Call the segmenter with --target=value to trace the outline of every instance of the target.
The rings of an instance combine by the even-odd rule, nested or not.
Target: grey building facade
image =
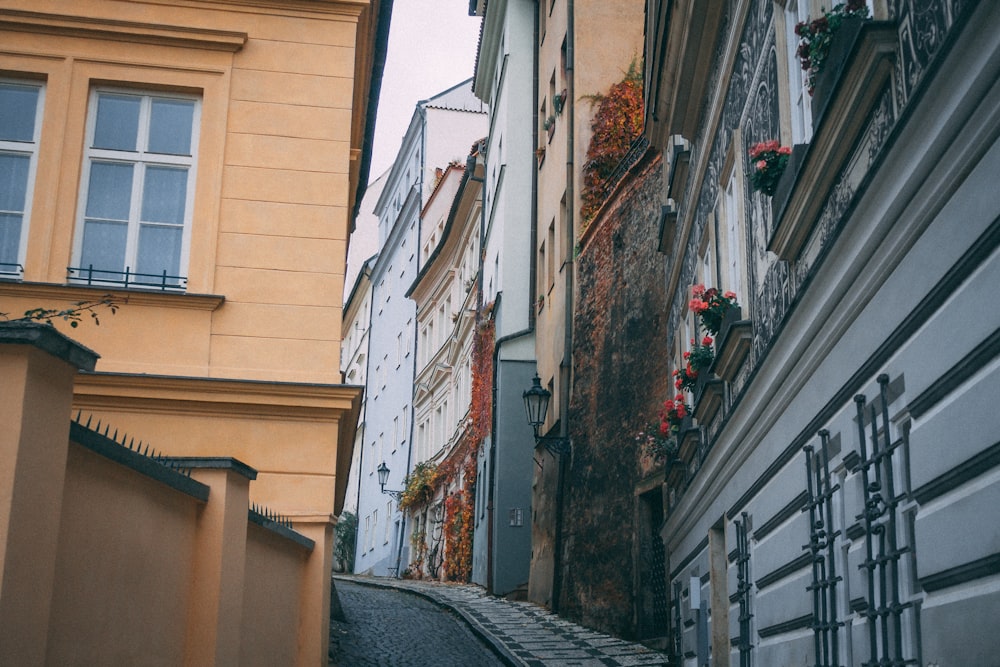
[[[647,1],[646,136],[665,158],[660,247],[668,259],[666,282],[673,295],[666,346],[680,368],[688,338],[704,334],[689,307],[691,284],[736,290],[742,310],[716,336],[713,377],[689,395],[694,416],[677,435],[678,452],[666,465],[662,536],[666,551],[672,645],[678,665],[857,665],[870,664],[997,665],[1000,641],[995,629],[1000,612],[1000,413],[993,405],[1000,394],[1000,313],[995,290],[1000,283],[1000,84],[1000,4],[957,0],[890,0],[869,5],[874,19],[840,30],[805,110],[798,101],[793,24],[804,15],[817,16],[818,3],[801,13],[794,0]],[[772,139],[795,149],[773,197],[752,189],[750,148]]]

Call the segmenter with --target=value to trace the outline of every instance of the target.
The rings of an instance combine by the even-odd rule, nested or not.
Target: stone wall
[[[623,636],[634,637],[636,630],[636,585],[635,489],[644,476],[637,434],[656,420],[659,408],[669,389],[666,330],[668,303],[664,282],[666,257],[657,252],[662,174],[661,158],[649,152],[617,188],[584,235],[578,258],[573,350],[574,378],[569,419],[573,452],[566,479],[563,521],[563,562],[560,613],[589,626]]]

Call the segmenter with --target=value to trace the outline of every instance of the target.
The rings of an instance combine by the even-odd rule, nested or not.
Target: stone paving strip
[[[667,656],[639,644],[612,637],[570,622],[533,603],[513,601],[489,596],[479,586],[426,581],[335,575],[335,579],[345,579],[359,584],[392,588],[412,592],[452,610],[462,618],[478,636],[491,645],[496,653],[509,665],[516,667],[605,667],[626,666],[635,667],[668,665]]]

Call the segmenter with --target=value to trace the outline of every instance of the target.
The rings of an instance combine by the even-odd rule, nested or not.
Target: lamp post
[[[551,397],[551,392],[541,386],[539,377],[536,373],[532,381],[532,386],[522,393],[528,422],[532,427],[536,445],[542,445],[553,455],[569,454],[570,450],[570,439],[558,436],[539,435],[539,429],[545,422],[548,408]]]
[[[396,501],[398,503],[404,491],[400,490],[385,490],[385,484],[387,483],[390,470],[383,460],[377,468],[378,475],[381,491],[383,494],[387,494],[393,497]]]

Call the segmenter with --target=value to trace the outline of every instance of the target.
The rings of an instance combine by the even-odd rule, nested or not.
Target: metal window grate
[[[833,482],[829,467],[830,445],[828,430],[821,430],[818,434],[820,438],[820,453],[815,453],[811,445],[805,445],[808,501],[802,511],[809,511],[810,527],[810,542],[802,548],[810,551],[812,566],[812,583],[807,587],[813,594],[813,616],[814,648],[816,659],[816,667],[840,667],[838,636],[843,623],[837,620],[837,585],[843,578],[837,575],[835,543],[841,532],[833,529],[833,495],[841,487]]]
[[[740,519],[734,521],[736,532],[737,597],[739,605],[739,634],[738,647],[740,658],[740,667],[751,667],[752,663],[751,620],[753,616],[750,605],[752,585],[750,578],[749,565],[750,559],[748,533],[748,513],[743,512]]]
[[[888,391],[889,377],[883,373],[877,379],[879,385],[881,410],[874,405],[866,405],[867,398],[863,395],[855,396],[861,460],[859,464],[864,489],[864,512],[856,517],[863,520],[866,559],[859,567],[866,574],[867,594],[867,606],[862,613],[867,619],[870,659],[862,664],[866,667],[901,667],[908,664],[915,664],[917,660],[904,658],[902,628],[902,616],[905,609],[912,606],[913,602],[901,603],[899,561],[901,556],[909,551],[909,547],[900,547],[897,542],[897,507],[902,498],[895,493],[893,477],[892,455],[901,442],[893,443],[890,436],[890,425],[888,413]],[[867,452],[865,428],[866,408],[870,419],[871,457]]]

